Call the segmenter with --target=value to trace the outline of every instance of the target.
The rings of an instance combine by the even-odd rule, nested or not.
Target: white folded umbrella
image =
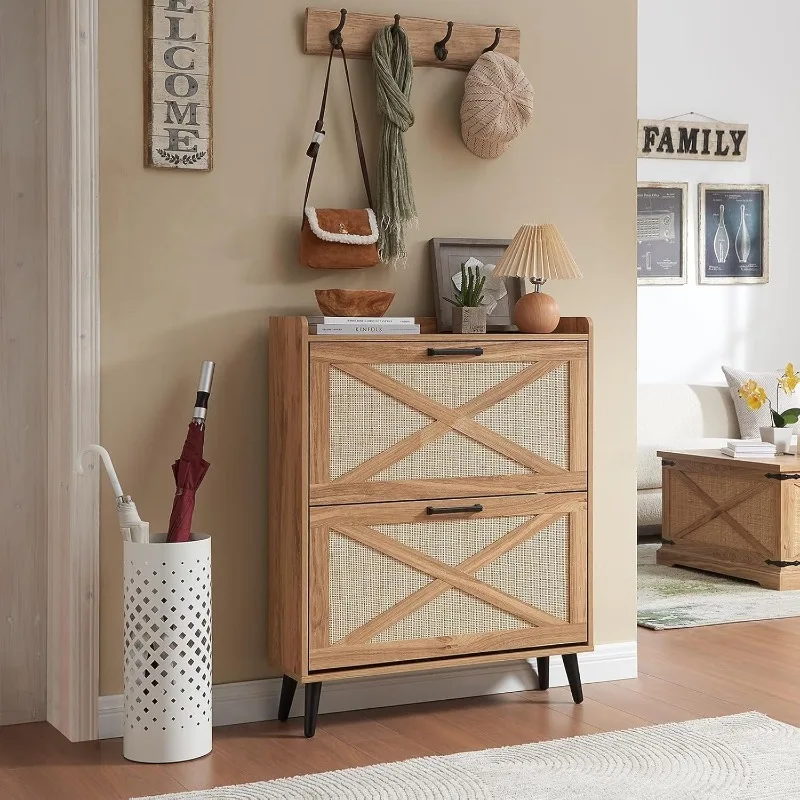
[[[96,444],[86,446],[78,455],[76,463],[76,471],[80,474],[84,474],[82,460],[84,455],[90,451],[99,454],[105,467],[115,495],[118,520],[123,540],[141,543],[149,543],[149,523],[141,519],[135,504],[131,497],[124,494],[109,454],[105,448]]]

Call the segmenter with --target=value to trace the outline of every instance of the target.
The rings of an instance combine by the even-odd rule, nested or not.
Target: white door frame
[[[85,445],[99,440],[99,223],[98,200],[99,174],[98,133],[98,0],[46,0],[48,265],[48,427],[47,523],[48,557],[47,656],[47,720],[73,742],[97,738],[97,713],[99,678],[99,492],[97,469],[78,476],[75,469],[75,455]]]

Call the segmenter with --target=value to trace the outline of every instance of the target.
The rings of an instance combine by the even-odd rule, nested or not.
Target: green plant
[[[454,292],[453,298],[443,297],[444,300],[458,307],[468,307],[472,308],[480,306],[484,298],[483,291],[486,281],[486,277],[480,275],[478,267],[466,267],[466,263],[462,263],[461,268],[461,287]]]

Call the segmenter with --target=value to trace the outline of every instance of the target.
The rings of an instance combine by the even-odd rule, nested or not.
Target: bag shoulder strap
[[[324,137],[324,118],[327,101],[332,63],[335,48],[332,47],[329,59],[320,110],[319,117],[315,125],[315,133],[307,152],[312,161],[307,181],[303,206],[303,213],[307,205],[321,142]],[[373,209],[373,202],[365,154],[360,129],[357,118],[348,67],[344,49],[340,47],[347,83],[353,119],[354,129],[360,165],[369,207]]]

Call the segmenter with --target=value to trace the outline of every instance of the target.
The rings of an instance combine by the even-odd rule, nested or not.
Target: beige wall
[[[304,152],[317,112],[326,60],[301,54],[302,3],[298,1],[230,0],[215,3],[215,170],[207,175],[142,169],[141,4],[130,0],[101,0],[101,56],[102,440],[114,456],[124,485],[157,530],[166,527],[172,494],[169,465],[178,452],[201,359],[219,362],[209,419],[206,453],[213,464],[198,498],[196,528],[214,534],[215,683],[253,679],[273,674],[265,658],[266,617],[265,588],[266,339],[268,314],[314,313],[313,289],[334,285],[396,289],[395,314],[431,314],[433,307],[426,244],[432,236],[509,238],[524,221],[557,222],[584,272],[585,280],[552,287],[566,315],[592,315],[596,328],[596,427],[595,584],[597,642],[608,643],[635,639],[635,287],[633,230],[636,166],[631,137],[636,117],[636,1],[598,3],[594,0],[438,1],[435,12],[445,19],[517,25],[522,29],[522,63],[537,90],[534,124],[498,162],[483,162],[468,153],[460,141],[457,122],[464,72],[421,67],[415,74],[413,100],[418,122],[407,137],[421,226],[412,233],[408,269],[395,272],[385,268],[330,275],[298,267],[295,255],[307,162]],[[356,205],[362,202],[342,74],[335,71],[326,142],[313,197],[315,205]],[[101,694],[119,692],[121,685],[121,552],[108,490],[104,485],[101,617]],[[374,155],[377,128],[369,63],[356,62],[351,69],[368,147]],[[384,0],[370,0],[360,10],[423,16],[432,12],[430,2],[407,0],[401,9]]]
[[[45,521],[47,357],[47,233],[46,168],[47,164],[44,0],[0,0],[0,726],[46,718],[47,545]]]

